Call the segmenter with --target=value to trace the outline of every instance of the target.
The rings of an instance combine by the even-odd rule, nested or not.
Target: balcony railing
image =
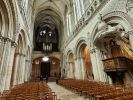
[[[113,57],[115,58],[111,58],[103,60],[104,67],[104,71],[107,72],[115,72],[122,71],[126,71],[130,68],[128,67],[133,67],[133,61],[132,60],[125,57]]]

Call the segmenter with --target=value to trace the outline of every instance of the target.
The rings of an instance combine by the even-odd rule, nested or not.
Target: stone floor
[[[79,96],[79,95],[72,92],[58,85],[54,82],[48,82],[49,87],[53,90],[52,91],[56,93],[58,100],[87,100],[87,98],[82,97],[84,96]]]

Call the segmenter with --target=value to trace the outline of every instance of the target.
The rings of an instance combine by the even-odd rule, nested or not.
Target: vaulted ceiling
[[[60,46],[60,42],[63,34],[63,30],[64,26],[63,28],[64,23],[65,15],[67,11],[67,7],[69,3],[68,1],[70,0],[34,0],[33,10],[34,18],[35,22],[34,20],[34,40],[36,40],[35,36],[36,38],[37,34],[41,33],[39,31],[39,30],[42,31],[44,30],[42,29],[46,29],[46,27],[51,29],[52,30],[58,30],[54,33],[57,33],[57,36],[59,36],[58,39],[59,45],[57,46]]]

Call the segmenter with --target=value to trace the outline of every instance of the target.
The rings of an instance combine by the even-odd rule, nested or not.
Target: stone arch
[[[50,59],[47,61],[43,61],[43,57],[44,56],[33,59],[32,67],[31,71],[32,69],[32,75],[31,79],[34,80],[41,80],[41,76],[43,76],[44,79],[45,75],[43,74],[47,74],[49,78],[52,77],[56,77],[60,78],[61,77],[60,66],[60,59],[57,58],[53,56],[49,56],[48,58]],[[47,71],[47,68],[45,69],[46,68],[41,68],[46,64],[48,63],[51,65],[49,66],[45,66],[45,67],[49,67]],[[48,71],[49,69],[50,71],[51,72]]]
[[[73,54],[72,50],[68,50],[66,55],[67,57],[67,69],[66,67],[67,71],[67,77],[69,78],[73,78],[74,80],[75,76],[75,63],[74,52]]]
[[[26,54],[25,67],[25,79],[23,80],[28,81],[30,77],[32,67],[31,69],[32,65],[31,67],[31,52],[29,44],[27,47]]]
[[[1,18],[2,23],[2,27],[1,30],[2,28],[1,32],[2,36],[8,37],[7,36],[8,31],[9,33],[9,21],[8,8],[6,6],[5,2],[2,0],[0,2],[1,6],[0,4],[1,12],[0,10],[1,16],[2,20]],[[5,35],[5,33],[6,33],[6,34]]]
[[[11,86],[13,86],[22,82],[26,81],[27,79],[26,80],[24,75],[26,74],[24,74],[26,62],[26,43],[25,32],[22,30],[24,29],[20,30],[20,34],[18,34],[16,41],[17,45],[15,50],[14,57],[13,65],[12,69],[11,82]]]
[[[5,1],[1,0],[0,2],[1,6],[0,4],[1,12],[0,10],[1,15],[0,13],[0,19],[2,24],[0,26],[0,31],[1,35],[10,39],[13,39],[13,35],[15,32],[16,26],[15,28],[16,24],[16,16],[14,6],[15,8],[15,6],[12,1]]]
[[[77,48],[80,43],[84,43],[85,44],[89,47],[88,43],[88,39],[84,37],[82,37],[78,39],[75,45],[74,54],[76,59],[77,56],[78,58],[77,53]]]
[[[77,42],[76,48],[75,46],[76,50],[75,52],[76,54],[76,59],[78,64],[77,64],[79,68],[79,74],[81,75],[80,78],[83,79],[92,79],[93,78],[92,75],[92,67],[90,54],[88,44],[86,41],[87,40],[82,40],[84,39],[80,40]]]
[[[13,63],[12,72],[11,79],[11,83],[10,81],[11,86],[13,86],[17,84],[17,82],[18,76],[17,78],[19,68],[20,66],[20,56],[22,55],[23,51],[23,40],[21,35],[18,36],[17,46],[15,50]]]
[[[122,21],[123,19],[128,26],[129,28],[129,30],[133,28],[133,20],[130,16],[123,12],[119,11],[113,11],[115,12],[111,12],[103,16],[103,20],[104,18],[105,20],[112,17],[119,17]]]
[[[21,49],[23,54],[26,54],[26,50],[27,42],[25,34],[26,36],[26,34],[24,30],[22,29],[21,29],[16,39],[16,41],[19,41],[19,40],[21,36],[22,44],[21,43],[22,47]],[[18,43],[19,42],[17,42],[17,43]]]

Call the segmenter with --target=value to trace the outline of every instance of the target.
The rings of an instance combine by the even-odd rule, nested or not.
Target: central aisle
[[[48,82],[49,87],[53,90],[52,91],[56,93],[57,97],[57,99],[64,100],[87,100],[81,96],[79,96],[76,94],[75,94],[72,92],[58,85],[54,82]]]

